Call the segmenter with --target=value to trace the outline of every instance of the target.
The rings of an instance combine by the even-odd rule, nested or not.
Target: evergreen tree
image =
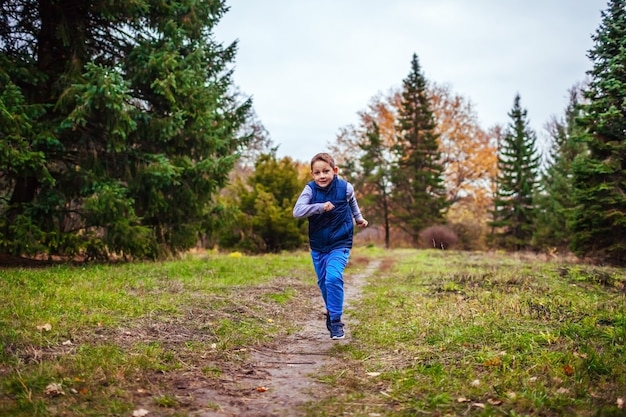
[[[577,204],[572,224],[572,249],[576,254],[590,256],[620,265],[626,265],[626,116],[625,112],[626,94],[626,0],[609,0],[607,10],[603,11],[601,25],[593,37],[595,44],[588,54],[594,65],[588,73],[591,79],[583,94],[588,101],[583,107],[585,115],[580,119],[581,126],[587,133],[580,138],[588,146],[588,153],[574,162],[574,185]]]
[[[44,252],[66,254],[80,253],[103,258],[112,253],[139,256],[182,250],[195,244],[208,206],[225,181],[246,139],[237,135],[251,105],[248,101],[238,104],[231,93],[231,74],[227,67],[234,59],[236,44],[224,47],[213,40],[211,30],[227,10],[222,0],[182,0],[162,2],[135,0],[126,2],[5,0],[0,3],[0,114],[13,122],[0,125],[0,182],[3,187],[0,208],[0,250],[20,254]]]
[[[419,232],[427,226],[443,223],[447,205],[443,180],[443,168],[437,139],[435,118],[432,111],[425,78],[421,71],[417,55],[413,54],[410,73],[403,81],[402,98],[398,113],[395,151],[397,159],[392,175],[393,187],[391,197],[394,203],[393,214],[398,226],[406,231],[416,243],[419,238]]]
[[[307,235],[306,220],[294,221],[292,212],[296,201],[304,186],[304,181],[299,177],[297,165],[288,156],[278,160],[274,152],[260,155],[255,164],[254,171],[246,180],[239,178],[233,188],[234,192],[225,207],[237,207],[233,222],[226,222],[220,241],[221,247],[232,247],[255,253],[275,253],[284,250],[291,250],[299,248],[306,240]]]
[[[554,248],[562,250],[568,248],[570,239],[569,222],[572,211],[576,204],[573,195],[573,181],[572,166],[575,158],[584,152],[584,147],[580,141],[574,140],[579,134],[576,119],[580,114],[580,88],[571,88],[570,93],[570,99],[563,118],[559,120],[555,119],[549,124],[548,128],[552,141],[549,158],[546,168],[543,172],[535,198],[536,212],[536,218],[534,236],[534,246],[544,249]]]
[[[528,127],[527,111],[521,107],[519,94],[515,96],[513,109],[509,112],[510,122],[499,145],[497,186],[490,226],[494,228],[493,243],[506,249],[513,250],[525,249],[530,246],[533,233],[534,215],[533,196],[538,179],[539,159],[536,148],[536,136],[534,131]]]
[[[360,165],[362,168],[362,173],[356,183],[357,187],[363,194],[359,201],[365,210],[367,210],[370,221],[379,222],[383,225],[385,244],[386,249],[390,247],[390,213],[391,165],[388,148],[384,144],[378,124],[373,121],[369,128],[365,133],[363,142],[359,145],[362,149],[363,153],[360,159]]]

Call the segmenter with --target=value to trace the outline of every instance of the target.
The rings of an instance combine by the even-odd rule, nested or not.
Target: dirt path
[[[335,343],[350,343],[350,327],[356,323],[347,312],[343,318],[346,325],[346,339],[339,341],[331,341],[325,326],[321,297],[317,293],[312,305],[320,305],[319,315],[299,324],[301,330],[289,336],[279,344],[279,349],[267,349],[255,350],[251,355],[251,365],[245,374],[224,382],[229,388],[247,391],[249,395],[239,397],[223,394],[229,390],[202,390],[196,391],[196,398],[212,405],[212,409],[196,412],[197,417],[205,417],[241,416],[246,417],[284,417],[298,416],[297,407],[316,398],[315,391],[324,388],[311,377],[317,371],[323,367],[332,365],[333,359],[330,350]],[[366,280],[380,265],[375,261],[368,264],[360,273],[346,274],[345,296],[347,310],[360,296]]]

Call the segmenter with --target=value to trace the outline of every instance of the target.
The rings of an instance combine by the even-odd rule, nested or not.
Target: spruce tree
[[[212,198],[225,183],[245,139],[237,134],[250,108],[250,102],[238,103],[233,96],[229,66],[235,57],[236,44],[224,47],[213,40],[212,29],[227,9],[221,0],[200,0],[106,2],[63,0],[0,1],[0,114],[15,122],[0,125],[0,182],[4,185],[0,202],[0,250],[17,254],[50,253],[107,258],[111,254],[138,256],[175,252],[195,245]]]
[[[380,128],[376,122],[372,122],[368,129],[364,133],[364,139],[359,145],[363,153],[359,161],[362,169],[362,173],[356,183],[357,187],[362,194],[359,202],[367,212],[370,222],[382,224],[384,232],[385,249],[390,247],[390,214],[391,162],[389,156],[389,150],[385,145],[381,136]]]
[[[255,253],[274,253],[286,250],[292,250],[300,248],[306,241],[306,220],[294,221],[292,211],[298,197],[304,185],[298,173],[298,167],[291,158],[287,157],[277,159],[275,151],[260,155],[255,164],[253,173],[247,179],[239,178],[230,189],[234,194],[223,200],[230,200],[229,207],[236,207],[234,218],[235,222],[224,229],[220,241],[220,247],[231,247]]]
[[[397,225],[409,234],[416,244],[419,238],[419,232],[426,227],[443,223],[447,206],[443,176],[444,170],[442,166],[435,121],[427,88],[426,80],[421,70],[417,55],[413,54],[410,72],[403,82],[401,103],[398,112],[395,150],[397,163],[392,172],[393,187],[391,196],[393,203],[393,216]]]
[[[573,180],[572,167],[574,159],[584,152],[585,146],[576,139],[580,134],[576,119],[581,113],[580,107],[581,93],[580,88],[571,88],[570,93],[570,99],[563,118],[559,120],[555,119],[548,125],[552,143],[546,168],[542,173],[538,189],[535,198],[535,204],[537,209],[534,236],[534,246],[544,249],[566,250],[569,246],[570,238],[569,225],[572,212],[576,204],[573,194]]]
[[[574,184],[577,206],[573,216],[571,249],[578,255],[589,256],[620,265],[626,265],[626,116],[625,112],[626,92],[626,0],[609,0],[607,9],[602,12],[602,21],[593,38],[595,43],[588,55],[594,66],[588,73],[590,80],[583,96],[589,101],[583,106],[584,114],[579,123],[586,133],[581,138],[588,148],[588,153],[576,160],[574,166]]]
[[[536,148],[536,134],[529,126],[526,110],[521,107],[521,100],[519,94],[515,96],[513,108],[509,113],[510,122],[499,145],[497,186],[490,226],[495,229],[492,238],[494,244],[507,250],[519,250],[529,248],[532,241],[534,217],[533,195],[536,187],[540,160]]]

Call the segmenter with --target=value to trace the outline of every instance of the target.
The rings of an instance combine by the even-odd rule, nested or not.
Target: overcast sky
[[[471,101],[483,128],[506,123],[515,95],[520,93],[522,106],[527,109],[531,125],[540,137],[545,136],[544,127],[552,115],[561,116],[567,104],[567,91],[582,80],[592,64],[586,53],[594,45],[591,37],[599,27],[607,0],[231,0],[226,2],[230,9],[214,30],[215,40],[227,44],[239,40],[234,69],[234,81],[244,94],[252,97],[257,116],[268,131],[275,145],[279,145],[278,155],[308,161],[317,152],[327,150],[327,144],[335,139],[341,128],[358,122],[357,112],[364,109],[372,97],[398,87],[409,73],[412,54],[416,53],[427,80],[449,85],[453,91]]]

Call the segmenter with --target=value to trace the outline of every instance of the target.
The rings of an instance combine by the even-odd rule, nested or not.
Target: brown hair
[[[327,162],[334,170],[335,166],[335,162],[333,158],[330,154],[326,153],[318,153],[312,158],[311,163],[311,169],[313,169],[313,164],[318,161]]]

